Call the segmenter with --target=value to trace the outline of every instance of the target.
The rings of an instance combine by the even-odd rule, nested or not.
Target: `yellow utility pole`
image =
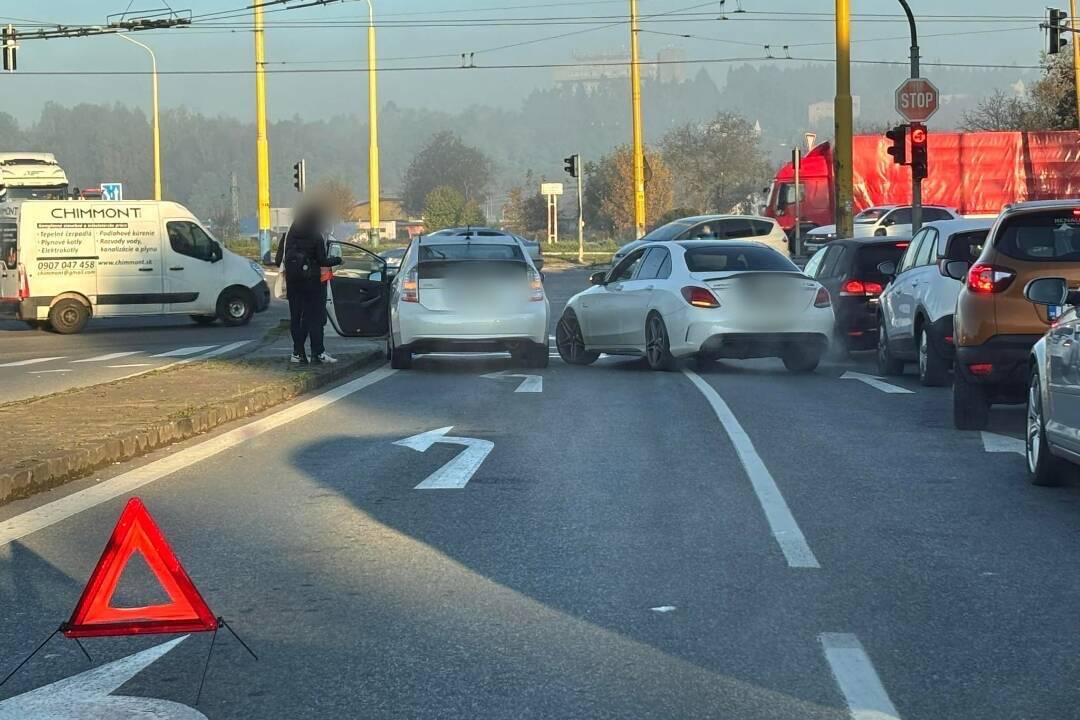
[[[154,200],[158,201],[162,199],[161,159],[160,142],[158,75],[156,57],[151,48],[146,45],[123,34],[119,34],[118,37],[140,47],[149,53],[152,65],[152,134],[154,178]]]
[[[836,93],[834,110],[835,120],[835,143],[834,154],[835,172],[836,222],[837,238],[851,237],[853,233],[853,116],[850,76],[850,0],[836,0]]]
[[[381,231],[380,166],[378,138],[377,74],[376,59],[376,33],[372,0],[367,0],[369,8],[368,49],[368,90],[369,112],[369,194],[371,227],[370,238],[373,245],[378,248]]]
[[[254,12],[256,105],[258,210],[260,258],[265,258],[271,251],[270,237],[271,211],[270,200],[269,155],[267,132],[267,116],[265,74],[265,49],[263,8],[261,3],[255,5]]]
[[[640,238],[646,231],[645,165],[641,105],[641,89],[639,39],[637,0],[630,0],[631,52],[631,74],[633,153],[633,172],[636,237]]]
[[[1077,104],[1078,127],[1080,127],[1080,18],[1077,17],[1077,0],[1070,0],[1071,26],[1073,30],[1072,36],[1070,40],[1072,46]]]

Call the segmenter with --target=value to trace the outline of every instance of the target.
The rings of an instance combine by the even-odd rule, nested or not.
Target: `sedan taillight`
[[[976,293],[999,293],[1007,289],[1015,277],[1015,272],[1009,269],[985,263],[978,263],[970,268],[968,275],[968,289]]]
[[[883,290],[883,286],[877,282],[852,279],[844,283],[841,289],[840,296],[856,296],[875,297],[880,296]]]
[[[530,292],[530,296],[529,298],[531,302],[539,302],[544,300],[544,291],[542,278],[538,272],[534,270],[529,270]]]
[[[682,294],[687,303],[694,307],[703,308],[716,308],[720,307],[720,303],[710,290],[702,287],[692,286],[682,288]]]
[[[815,298],[814,307],[819,308],[826,308],[831,307],[831,297],[827,289],[823,287],[820,287]]]
[[[418,270],[414,267],[402,282],[401,289],[400,298],[402,302],[419,303],[419,297]]]

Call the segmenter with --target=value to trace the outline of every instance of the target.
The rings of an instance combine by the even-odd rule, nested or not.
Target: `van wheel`
[[[985,430],[989,423],[989,412],[990,404],[986,390],[983,386],[969,382],[961,371],[954,373],[953,396],[953,412],[955,428],[961,430]]]
[[[224,325],[232,327],[245,325],[249,323],[254,313],[254,304],[250,293],[235,289],[224,291],[219,299],[217,307],[217,316]]]
[[[49,323],[54,331],[60,334],[77,334],[83,330],[89,318],[89,310],[86,305],[75,299],[67,298],[59,301],[52,306],[49,313]]]
[[[210,325],[217,321],[217,316],[211,315],[191,315],[191,319],[197,324],[205,326]]]
[[[928,331],[925,326],[919,329],[918,344],[919,356],[918,360],[919,374],[921,384],[930,387],[939,387],[947,385],[948,375],[948,364],[930,339]]]

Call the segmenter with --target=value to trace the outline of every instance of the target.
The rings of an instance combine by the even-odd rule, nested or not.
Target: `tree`
[[[969,131],[1036,131],[1077,129],[1076,94],[1071,52],[1042,56],[1044,74],[1029,91],[1021,95],[1011,95],[999,90],[983,100],[972,110],[963,114],[962,128]]]
[[[427,196],[424,208],[424,216],[425,228],[429,233],[446,228],[466,226],[482,226],[486,224],[486,220],[476,200],[466,200],[463,194],[454,187],[444,185],[435,188]]]
[[[769,180],[769,165],[759,146],[759,134],[754,124],[735,114],[721,113],[709,122],[686,124],[667,133],[660,142],[664,158],[672,171],[678,195],[684,204],[702,213],[726,213],[745,201]]]
[[[448,186],[457,189],[465,200],[482,201],[490,181],[492,163],[484,153],[475,148],[465,145],[457,135],[451,132],[440,132],[433,136],[414,158],[405,172],[403,197],[406,208],[415,212],[423,208],[430,193],[439,186]]]
[[[594,165],[587,166],[591,172],[588,179],[590,212],[594,214],[598,226],[602,228],[606,225],[619,234],[630,234],[635,228],[635,203],[633,183],[633,160],[630,145],[624,145],[615,149]],[[646,218],[659,218],[673,206],[674,191],[672,174],[661,155],[653,149],[645,149],[646,171]]]

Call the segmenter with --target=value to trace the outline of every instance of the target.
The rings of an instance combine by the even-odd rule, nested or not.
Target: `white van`
[[[260,265],[223,248],[187,209],[177,203],[149,201],[39,201],[0,204],[0,316],[14,317],[34,326],[50,325],[56,332],[67,334],[81,332],[89,318],[170,314],[188,315],[201,325],[219,320],[230,326],[242,325],[269,306],[270,292]]]

